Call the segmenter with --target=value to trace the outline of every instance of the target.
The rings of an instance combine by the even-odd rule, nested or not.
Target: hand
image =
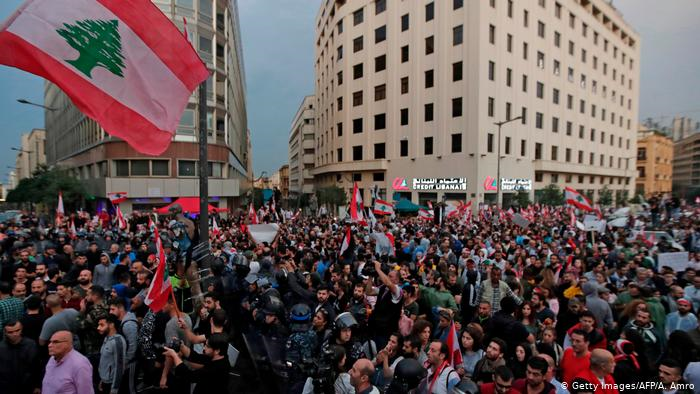
[[[165,377],[161,377],[160,381],[159,386],[161,389],[166,389],[168,388],[167,383],[167,377],[163,376]]]
[[[375,260],[374,263],[375,270],[378,272],[381,271],[381,264],[380,262]]]
[[[178,327],[183,330],[185,330],[187,327],[186,323],[183,318],[178,318],[177,321]]]
[[[458,366],[456,371],[460,377],[463,377],[465,375],[465,371],[463,367],[464,366]]]
[[[177,357],[177,352],[174,350],[170,348],[164,346],[163,356],[173,358]]]
[[[82,299],[80,303],[80,312],[83,313],[86,311],[86,299]]]

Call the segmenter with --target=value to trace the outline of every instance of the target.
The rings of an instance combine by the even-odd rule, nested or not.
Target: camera
[[[165,347],[167,347],[176,351],[178,353],[183,342],[178,338],[174,337],[164,344],[162,343],[154,343],[153,346],[155,350],[158,354],[163,352]]]
[[[368,261],[361,270],[361,274],[365,276],[373,277],[377,277],[378,275],[373,261],[369,260]],[[381,259],[381,265],[380,269],[386,274],[391,271],[388,265],[387,260]]]
[[[318,356],[310,359],[304,359],[298,364],[287,361],[287,367],[302,376],[310,377],[313,383],[314,393],[334,393],[334,384],[336,377],[334,365],[334,353],[332,349],[324,346]]]

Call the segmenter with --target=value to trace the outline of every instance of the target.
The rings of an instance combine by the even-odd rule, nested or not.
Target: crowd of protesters
[[[281,344],[282,393],[319,392],[325,365],[329,365],[333,393],[417,392],[422,393],[614,393],[623,391],[657,393],[700,393],[700,332],[697,319],[700,299],[700,208],[676,200],[659,198],[631,213],[627,225],[586,232],[571,221],[570,208],[533,206],[501,212],[495,207],[475,209],[474,215],[458,215],[435,221],[393,216],[352,223],[325,215],[309,217],[282,210],[260,209],[257,220],[279,224],[273,243],[256,242],[248,230],[248,213],[217,217],[217,227],[209,232],[210,255],[200,260],[181,248],[199,239],[186,219],[133,213],[124,229],[105,212],[92,216],[84,212],[72,213],[58,224],[26,212],[15,220],[0,225],[0,391],[11,393],[133,393],[137,392],[200,393],[231,392],[231,377],[258,366],[236,364],[231,349],[252,360],[258,357],[249,347],[252,335]],[[160,255],[150,220],[159,228],[173,294],[161,309],[153,311],[147,300]],[[685,267],[659,265],[660,253],[689,251]],[[238,392],[252,392],[271,376],[256,376],[257,381],[239,383]],[[450,346],[454,328],[461,357],[455,357]],[[531,218],[528,224],[514,224],[513,214]],[[648,238],[650,231],[665,231],[670,237]]]

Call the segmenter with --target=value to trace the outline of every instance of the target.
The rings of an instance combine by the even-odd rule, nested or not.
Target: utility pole
[[[501,178],[500,172],[501,152],[501,127],[506,124],[520,119],[523,117],[518,115],[518,117],[504,121],[493,123],[498,126],[498,133],[497,156],[497,180],[496,178],[497,186],[497,204],[498,208],[502,208],[502,201]]]
[[[209,238],[208,231],[209,226],[208,221],[208,157],[207,102],[207,82],[205,81],[199,85],[199,101],[198,105],[199,113],[199,184],[200,206],[199,225],[200,243],[204,242],[208,242]]]

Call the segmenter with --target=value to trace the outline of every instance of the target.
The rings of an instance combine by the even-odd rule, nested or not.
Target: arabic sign
[[[400,177],[396,177],[398,178],[395,178],[392,184],[393,189],[396,191],[405,191],[409,190],[409,188],[407,184],[406,178]]]
[[[527,191],[532,190],[532,179],[517,179],[501,178],[501,190],[506,191]]]
[[[414,178],[412,185],[414,190],[467,190],[467,178]]]

